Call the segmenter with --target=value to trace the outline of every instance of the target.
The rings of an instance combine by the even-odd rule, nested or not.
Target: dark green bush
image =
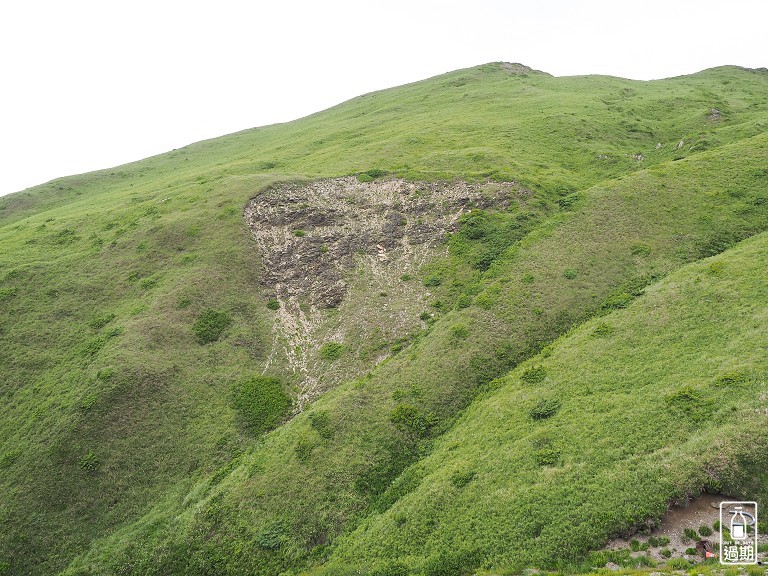
[[[294,236],[299,237],[304,237],[306,234],[304,230],[303,230],[298,229],[293,231]]]
[[[467,470],[463,471],[455,471],[451,476],[451,483],[457,488],[461,488],[465,486],[475,477],[476,473],[474,470]]]
[[[329,414],[323,411],[314,411],[309,413],[308,417],[311,425],[321,438],[328,439],[332,438],[334,434],[334,431]]]
[[[541,466],[555,466],[560,463],[561,451],[556,445],[554,441],[550,438],[545,436],[540,438],[534,439],[532,443],[532,453],[535,461]]]
[[[277,310],[280,308],[280,304],[278,300],[274,299],[270,299],[267,303],[267,308],[271,310]]]
[[[336,342],[329,342],[320,347],[320,357],[325,360],[331,361],[335,361],[341,357],[345,350],[345,346],[343,344]]]
[[[436,422],[434,417],[423,414],[419,408],[411,405],[400,403],[390,412],[389,419],[394,424],[410,430],[420,436],[426,436],[430,429]]]
[[[697,553],[697,552],[696,548],[688,547],[687,549],[686,547],[685,554],[688,555],[696,555]]]
[[[426,277],[423,283],[425,287],[434,287],[439,286],[442,282],[441,276],[434,274]]]
[[[285,537],[285,529],[280,521],[275,521],[263,527],[258,534],[256,538],[256,541],[259,547],[268,550],[277,550],[282,544]]]
[[[262,376],[256,376],[247,380],[234,384],[232,394],[233,404],[246,428],[255,434],[260,434],[274,428],[286,417],[292,406],[292,401],[290,396],[284,392],[281,382],[277,378]]]
[[[521,376],[521,380],[526,383],[530,384],[534,384],[543,381],[546,376],[546,369],[542,366],[536,366],[525,369]]]
[[[667,549],[669,548],[665,548],[659,551],[659,552],[662,556],[666,558],[670,558],[672,554],[671,550]]]
[[[665,397],[666,404],[673,410],[686,416],[695,422],[699,422],[707,418],[712,410],[712,402],[705,399],[701,391],[689,386],[684,386],[675,392],[670,394]]]
[[[557,413],[561,405],[560,401],[555,398],[544,398],[537,403],[530,411],[529,413],[532,419],[539,420],[547,419]]]
[[[577,276],[577,270],[575,269],[569,268],[564,271],[563,276],[567,279],[575,279]]]
[[[207,344],[218,340],[226,329],[231,325],[232,321],[231,316],[227,312],[211,309],[207,309],[198,317],[193,326],[193,330],[200,344]]]
[[[708,525],[702,524],[699,528],[698,532],[702,537],[706,537],[712,535],[713,531]]]
[[[691,567],[693,565],[689,561],[683,558],[674,558],[667,563],[668,567],[673,570],[685,570]]]
[[[294,446],[294,450],[299,461],[304,462],[308,462],[311,456],[312,451],[316,445],[313,440],[305,436],[300,436],[297,440]]]

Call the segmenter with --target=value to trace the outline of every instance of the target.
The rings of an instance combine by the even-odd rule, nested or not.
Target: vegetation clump
[[[245,427],[255,435],[259,435],[277,426],[288,414],[292,406],[292,398],[284,391],[282,383],[276,378],[264,376],[255,376],[243,381],[235,383],[232,388],[232,403]]]
[[[193,331],[197,337],[199,344],[207,344],[217,341],[231,324],[233,320],[228,312],[211,309],[207,309],[198,317],[193,326]]]

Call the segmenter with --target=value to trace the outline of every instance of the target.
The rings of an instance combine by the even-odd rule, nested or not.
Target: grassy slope
[[[768,434],[764,427],[768,392],[766,352],[768,310],[768,234],[761,234],[718,256],[686,266],[650,288],[629,307],[585,323],[494,384],[494,390],[475,402],[436,444],[431,454],[412,468],[390,489],[401,497],[382,514],[373,514],[341,543],[331,566],[372,567],[381,559],[434,568],[462,564],[472,569],[484,560],[489,567],[557,566],[559,562],[576,561],[614,535],[629,533],[650,518],[660,519],[671,500],[682,500],[706,487],[744,498],[766,496]],[[545,400],[555,413],[539,420],[532,416]],[[597,568],[605,564],[604,556],[594,557]],[[751,465],[756,467],[751,473],[739,474]]]
[[[294,123],[254,130],[199,144],[110,171],[64,179],[0,200],[0,274],[4,311],[0,324],[4,373],[0,427],[0,521],[15,528],[0,535],[0,552],[15,572],[51,572],[88,547],[91,541],[145,512],[165,492],[171,495],[146,518],[171,522],[185,493],[191,510],[207,511],[181,524],[219,532],[225,556],[245,540],[263,565],[289,565],[360,519],[385,486],[372,486],[371,464],[386,482],[429,446],[428,440],[405,437],[388,420],[394,388],[405,390],[408,402],[439,418],[438,431],[446,429],[472,396],[463,367],[491,366],[468,383],[482,384],[600,305],[613,286],[653,273],[661,274],[713,248],[764,228],[765,146],[766,75],[734,69],[719,69],[680,79],[649,83],[603,78],[555,79],[544,75],[512,76],[490,65],[363,97]],[[542,211],[552,211],[557,196],[654,164],[654,169],[589,190],[570,213],[557,216],[483,275],[462,264],[460,256],[436,268],[447,278],[443,297],[448,303],[463,291],[482,296],[476,306],[446,314],[417,345],[378,370],[365,385],[351,383],[317,404],[333,418],[334,438],[318,440],[303,417],[253,450],[253,441],[236,426],[229,398],[230,382],[260,369],[270,319],[256,288],[257,264],[239,213],[245,201],[274,178],[336,175],[378,167],[418,178],[495,176],[519,179],[535,189]],[[230,310],[236,321],[222,342],[200,348],[189,329],[196,316],[207,307]],[[207,475],[245,449],[247,462],[225,483],[229,496],[200,502]],[[152,531],[136,525],[150,552],[181,562],[203,537],[182,532],[176,550],[152,552]],[[278,521],[284,543],[277,553],[259,546],[254,535]],[[308,462],[297,461],[293,447],[302,436],[314,445]],[[248,527],[240,537],[215,524],[216,505],[219,517]],[[457,342],[449,328],[455,323],[468,325],[470,338]],[[631,245],[648,243],[650,256],[632,256]],[[576,279],[561,280],[565,268],[577,269]],[[723,111],[720,121],[707,118],[712,106]],[[239,499],[253,503],[252,508],[235,513]],[[452,361],[435,367],[448,349]],[[533,283],[519,274],[528,265]],[[584,246],[574,252],[562,239]],[[93,321],[116,315],[102,327]],[[102,550],[111,557],[114,542]],[[514,336],[512,347],[498,348]]]

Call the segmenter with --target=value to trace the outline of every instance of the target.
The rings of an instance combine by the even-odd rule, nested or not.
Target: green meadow
[[[651,83],[596,76],[557,78],[532,70],[493,63],[362,96],[295,122],[247,130],[104,171],[62,178],[0,199],[0,575],[277,574],[515,574],[527,568],[587,573],[613,561],[633,571],[635,561],[600,550],[611,537],[630,534],[662,518],[670,504],[708,491],[768,503],[765,419],[768,275],[768,72],[728,66]],[[375,344],[382,361],[353,353],[361,343],[327,341],[319,353],[328,370],[353,365],[358,374],[296,410],[299,377],[273,345],[273,325],[281,307],[263,282],[264,266],[242,212],[249,200],[272,185],[351,175],[360,180],[516,182],[527,192],[505,206],[476,207],[464,214],[435,257],[402,281],[430,291],[416,330]],[[394,310],[409,309],[405,291],[377,294]]]

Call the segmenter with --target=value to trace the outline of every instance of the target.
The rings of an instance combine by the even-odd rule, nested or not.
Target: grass
[[[0,364],[4,375],[0,399],[0,564],[9,574],[166,573],[276,574],[332,559],[338,565],[355,550],[383,567],[456,572],[491,557],[506,562],[500,541],[516,534],[492,519],[512,504],[531,511],[519,527],[540,531],[550,556],[531,551],[521,535],[522,559],[534,563],[575,558],[601,542],[605,527],[564,542],[563,523],[569,515],[605,511],[604,504],[564,506],[557,535],[536,524],[537,503],[509,487],[510,479],[537,483],[530,494],[570,503],[574,492],[558,478],[588,489],[577,470],[594,471],[606,502],[617,503],[618,524],[629,527],[642,513],[660,514],[663,497],[701,476],[691,450],[715,436],[706,414],[697,416],[696,398],[713,401],[707,413],[719,416],[722,391],[757,386],[760,370],[742,337],[720,342],[716,361],[695,357],[713,341],[682,329],[671,295],[665,309],[681,326],[666,325],[641,347],[627,332],[633,310],[653,295],[666,275],[768,228],[765,75],[728,67],[665,81],[639,82],[608,78],[553,78],[543,74],[511,75],[497,65],[486,65],[359,98],[296,122],[250,130],[186,147],[129,165],[54,181],[0,200]],[[286,415],[283,395],[245,426],[249,395],[236,389],[252,377],[276,378],[284,395],[298,385],[284,353],[270,355],[275,306],[260,288],[260,262],[242,218],[242,207],[255,193],[274,182],[349,174],[370,180],[395,175],[412,179],[518,180],[529,192],[503,206],[472,209],[446,244],[448,254],[401,278],[404,284],[429,284],[422,331],[391,357],[319,398],[308,411],[263,435]],[[724,284],[736,292],[697,294],[703,321],[726,313],[724,335],[736,325],[755,332],[747,307],[729,308],[751,264],[737,256],[713,260],[700,271],[700,287]],[[579,379],[588,356],[572,353],[563,365],[564,343],[595,353],[630,349],[653,368],[665,357],[671,364],[695,367],[678,386],[666,386],[670,375],[649,369],[659,384],[624,388],[631,375],[624,367],[594,369],[601,379]],[[603,436],[588,444],[572,417],[588,389],[584,426],[611,414],[632,441],[620,447]],[[651,447],[643,415],[652,405],[658,409],[647,423],[681,419],[692,444],[664,435]],[[489,397],[501,408],[514,397],[519,404],[492,430],[471,416],[488,408]],[[561,405],[549,418],[531,419],[532,395],[552,392]],[[503,380],[495,380],[595,314],[585,326]],[[481,528],[457,547],[460,520]],[[745,460],[734,484],[763,469]],[[343,372],[353,354],[326,359],[319,359]],[[514,461],[523,466],[503,482],[488,462],[507,472]],[[648,468],[611,467],[618,455]],[[635,514],[615,498],[620,492],[637,505]],[[459,490],[465,511],[444,500]],[[723,111],[716,125],[706,118],[711,106]]]

